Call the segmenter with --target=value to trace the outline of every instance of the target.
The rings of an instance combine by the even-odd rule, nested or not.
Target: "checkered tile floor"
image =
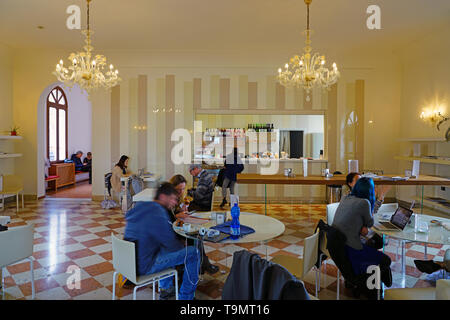
[[[123,233],[125,224],[124,215],[117,209],[103,210],[99,202],[68,200],[43,200],[35,202],[26,203],[26,207],[17,214],[14,208],[7,208],[1,215],[11,215],[11,227],[22,225],[26,223],[35,223],[34,244],[36,299],[46,300],[87,299],[111,299],[113,270],[110,233]],[[325,205],[281,205],[273,204],[268,206],[268,214],[284,223],[286,228],[284,234],[266,244],[254,243],[235,245],[227,245],[210,243],[204,246],[208,256],[212,262],[220,267],[220,271],[214,275],[203,275],[197,288],[196,299],[221,299],[221,291],[232,263],[232,255],[234,251],[246,249],[269,259],[280,254],[295,256],[301,256],[303,252],[303,239],[312,234],[316,225],[320,219],[325,220]],[[426,280],[426,275],[419,272],[414,266],[413,259],[424,259],[424,248],[422,244],[412,243],[406,245],[406,272],[403,276],[401,272],[400,257],[396,255],[398,243],[392,239],[386,249],[393,262],[392,266],[394,281],[393,287],[425,287],[435,285]],[[5,299],[31,299],[31,288],[29,263],[23,261],[4,268],[5,284]],[[326,269],[322,265],[321,289],[319,293],[319,299],[336,299],[337,280],[335,266],[330,262]],[[71,275],[67,269],[74,264],[81,269],[81,289],[69,289],[66,282]],[[445,250],[450,246],[430,245],[428,249],[428,258],[442,261]],[[243,204],[240,210],[264,214],[264,204]],[[315,272],[311,270],[304,282],[308,291],[314,295]],[[132,288],[117,288],[116,293],[118,299],[132,299]],[[138,299],[152,299],[152,290],[148,288],[140,288],[138,292]],[[345,289],[341,280],[340,299],[351,299],[351,292]]]

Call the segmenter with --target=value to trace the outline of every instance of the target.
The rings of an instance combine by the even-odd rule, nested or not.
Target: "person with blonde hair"
[[[186,198],[186,180],[183,175],[178,174],[173,176],[169,181],[178,193],[178,203],[172,210],[172,223],[177,219],[181,219],[189,216],[188,213],[189,202]],[[210,274],[214,274],[219,270],[218,266],[211,264],[205,252],[202,241],[199,241],[199,250],[202,254],[202,264],[200,270],[202,274],[206,271]],[[188,240],[188,243],[193,244],[192,242]]]
[[[177,174],[172,177],[169,181],[174,187],[177,190],[179,199],[177,206],[173,209],[173,214],[175,218],[182,218],[187,217],[188,207],[190,202],[187,198],[186,188],[186,184],[187,182],[183,175]]]

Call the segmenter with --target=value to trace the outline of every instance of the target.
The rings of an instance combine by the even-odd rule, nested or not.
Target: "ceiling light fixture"
[[[103,71],[106,65],[106,57],[102,55],[92,55],[93,47],[91,44],[91,36],[93,32],[90,29],[90,2],[93,0],[87,0],[87,29],[82,31],[86,38],[85,42],[84,51],[70,54],[69,59],[71,65],[66,68],[63,64],[63,59],[57,64],[56,69],[53,73],[57,78],[60,81],[71,88],[74,84],[78,84],[80,88],[84,89],[88,92],[94,89],[101,87],[109,89],[117,85],[121,79],[118,75],[119,71],[111,64],[108,71],[104,74]]]
[[[313,0],[304,0],[307,7],[307,14],[306,45],[304,49],[304,54],[300,57],[296,55],[290,59],[289,63],[286,63],[283,71],[281,67],[278,70],[277,80],[285,87],[302,87],[309,93],[313,87],[329,88],[338,81],[340,75],[336,63],[332,64],[332,71],[325,67],[325,56],[321,56],[317,53],[311,54],[312,50],[310,36],[311,31],[309,21],[309,7],[312,1]]]

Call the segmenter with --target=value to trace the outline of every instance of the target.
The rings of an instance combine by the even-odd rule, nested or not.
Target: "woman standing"
[[[221,209],[224,209],[224,207],[227,203],[226,197],[227,195],[227,188],[231,189],[230,190],[230,195],[234,195],[236,181],[237,179],[237,174],[242,172],[244,170],[244,166],[241,159],[238,154],[238,148],[234,147],[233,152],[227,155],[225,161],[225,175],[222,186],[222,192],[223,200],[220,206]]]
[[[122,186],[121,182],[121,178],[129,175],[128,166],[129,161],[129,157],[125,155],[122,155],[119,161],[114,167],[112,171],[111,181],[111,185],[113,190],[113,196],[116,200],[120,200],[120,195]]]

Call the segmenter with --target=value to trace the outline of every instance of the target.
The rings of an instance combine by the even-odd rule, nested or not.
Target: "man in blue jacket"
[[[156,273],[166,269],[181,265],[185,266],[183,275],[182,284],[179,291],[179,299],[184,300],[193,300],[197,284],[200,264],[200,256],[194,246],[185,246],[183,241],[180,241],[173,230],[168,211],[174,208],[178,202],[178,194],[175,188],[169,183],[163,183],[158,189],[153,202],[138,202],[135,207],[128,211],[125,217],[126,223],[124,239],[135,243],[136,249],[136,262],[138,275],[144,275]],[[168,278],[160,281],[160,299],[166,299],[174,294],[174,287],[172,278]]]

